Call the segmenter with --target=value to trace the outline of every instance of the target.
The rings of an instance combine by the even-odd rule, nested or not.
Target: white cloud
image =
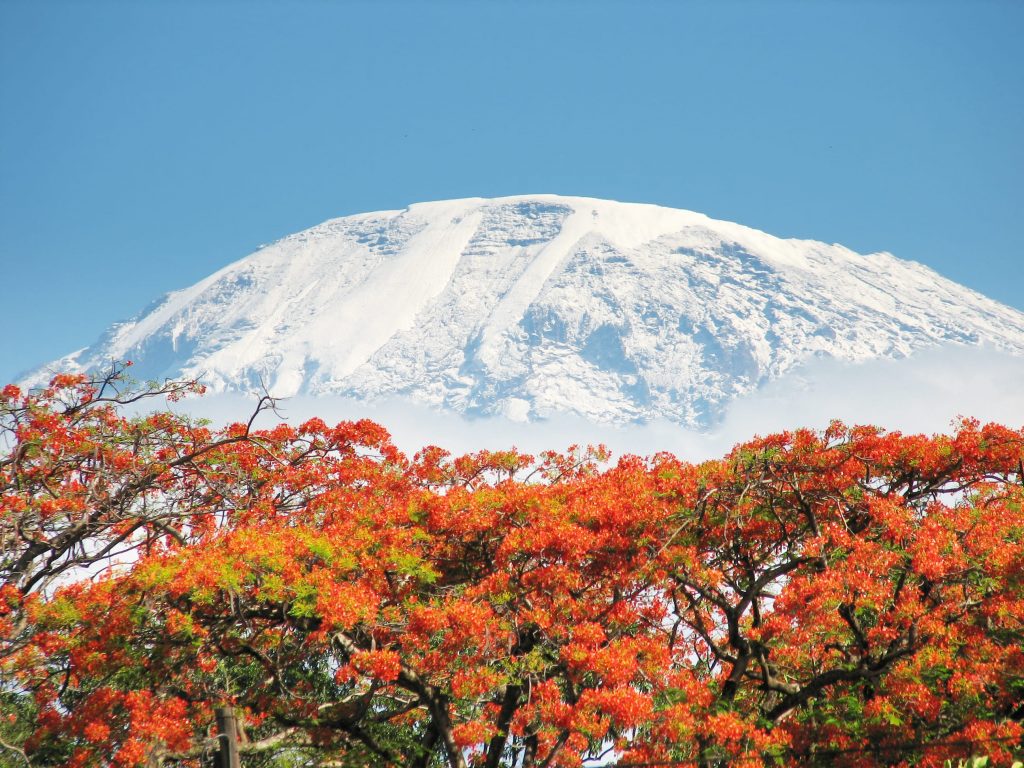
[[[280,414],[295,425],[315,415],[330,423],[348,419],[368,418],[383,424],[392,434],[397,445],[409,454],[428,444],[440,445],[456,454],[483,449],[502,449],[514,446],[523,451],[563,450],[571,444],[606,444],[614,454],[632,453],[647,455],[666,450],[690,461],[720,456],[732,446],[753,436],[804,426],[823,429],[834,417],[851,424],[875,424],[890,430],[931,433],[948,431],[952,422],[961,415],[1017,427],[1024,426],[1024,359],[984,348],[949,346],[929,350],[901,360],[879,360],[856,364],[818,359],[733,403],[724,421],[709,433],[701,433],[666,422],[620,427],[596,425],[572,416],[529,424],[502,418],[468,419],[454,414],[437,412],[408,401],[386,401],[368,404],[335,397],[293,397],[281,403]],[[178,406],[217,422],[248,419],[256,398],[216,394],[182,403]],[[256,424],[266,427],[281,420],[267,412]]]

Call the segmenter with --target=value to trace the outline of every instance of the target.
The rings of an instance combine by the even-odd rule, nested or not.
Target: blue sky
[[[648,2],[466,0],[462,2],[60,2],[0,0],[0,260],[4,315],[0,380],[93,341],[112,322],[129,317],[168,290],[186,286],[268,241],[339,215],[443,198],[551,192],[655,203],[696,210],[786,236],[811,237],[924,262],[947,276],[1024,310],[1024,187],[1024,3],[992,0]]]

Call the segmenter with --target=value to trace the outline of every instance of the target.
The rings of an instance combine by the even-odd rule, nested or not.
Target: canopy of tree
[[[973,753],[1008,759],[1024,739],[1024,431],[965,421],[950,436],[912,436],[834,423],[825,432],[797,431],[753,439],[719,460],[692,465],[667,454],[609,462],[601,449],[530,457],[512,451],[453,457],[434,447],[407,458],[373,422],[211,429],[167,410],[132,416],[125,407],[145,397],[185,394],[194,387],[176,384],[132,389],[117,371],[100,380],[61,374],[42,392],[0,391],[0,765],[199,766],[213,747],[214,707],[232,705],[243,728],[243,765],[519,766],[642,765],[934,765]]]

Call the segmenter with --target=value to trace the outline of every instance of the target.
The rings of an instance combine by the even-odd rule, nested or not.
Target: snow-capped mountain
[[[757,230],[682,210],[577,197],[537,195],[424,203],[407,208],[334,219],[274,243],[183,290],[172,292],[130,321],[115,325],[95,344],[41,369],[91,368],[130,358],[140,378],[198,377],[216,391],[247,391],[265,384],[275,396],[337,394],[366,399],[399,396],[469,415],[502,414],[524,421],[566,412],[607,423],[666,419],[693,427],[712,425],[733,398],[753,390],[816,355],[851,361],[902,356],[944,342],[983,345],[1024,356],[1024,315],[950,281],[924,266],[881,253],[860,255],[838,245],[773,237]]]

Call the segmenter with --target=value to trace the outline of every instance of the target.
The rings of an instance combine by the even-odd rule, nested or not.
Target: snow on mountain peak
[[[115,359],[134,359],[142,377],[199,377],[215,391],[245,391],[266,383],[274,395],[339,394],[365,399],[399,396],[471,415],[498,414],[526,421],[566,412],[606,423],[661,418],[696,427],[713,424],[729,402],[816,356],[851,361],[899,357],[939,343],[985,344],[1014,354],[1024,354],[1024,315],[945,279],[924,266],[881,253],[864,256],[834,244],[778,238],[750,228],[684,210],[579,197],[532,195],[418,203],[407,208],[333,219],[264,247],[185,290],[175,291],[131,321],[113,326],[96,344],[49,366],[91,368]]]

